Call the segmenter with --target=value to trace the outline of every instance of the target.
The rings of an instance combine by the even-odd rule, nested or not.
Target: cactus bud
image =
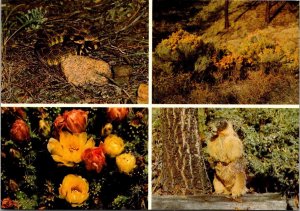
[[[107,111],[107,116],[110,121],[121,121],[126,118],[129,112],[129,109],[127,108],[108,108]]]
[[[42,118],[39,122],[39,130],[41,134],[45,137],[47,137],[49,134],[51,130],[51,126],[50,126],[49,122],[43,119]]]
[[[11,191],[16,192],[19,188],[18,184],[16,183],[17,182],[11,179],[9,181],[9,187]]]
[[[20,107],[14,107],[13,110],[17,115],[23,119],[26,119],[27,117],[27,115],[24,109]]]
[[[111,123],[106,123],[108,124],[105,124],[101,131],[101,136],[104,136],[105,137],[111,134],[112,132],[113,127]]]
[[[87,125],[88,116],[88,112],[82,110],[78,110],[74,109],[70,111],[66,111],[63,115],[63,116],[65,120],[65,125],[68,130],[73,133],[78,133],[85,132]]]
[[[11,128],[10,133],[12,140],[18,142],[28,141],[30,138],[30,131],[28,126],[25,121],[21,120],[22,119],[17,119],[13,124]]]
[[[20,151],[19,151],[15,149],[11,148],[9,151],[10,155],[15,158],[19,159],[21,156],[21,155]]]

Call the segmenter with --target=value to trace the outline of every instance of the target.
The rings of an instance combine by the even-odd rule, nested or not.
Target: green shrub
[[[249,186],[258,192],[269,192],[280,191],[283,193],[293,192],[292,193],[298,192],[299,182],[299,172],[298,168],[299,160],[299,145],[298,141],[299,135],[299,109],[208,109],[207,114],[207,119],[212,120],[220,118],[224,118],[233,122],[235,126],[237,126],[236,130],[244,144],[246,157],[248,161],[248,175],[251,180],[248,186]]]
[[[113,209],[121,209],[123,208],[124,210],[125,205],[128,203],[129,199],[130,198],[122,195],[119,195],[113,200],[112,205]]]
[[[195,63],[194,68],[195,72],[199,73],[203,73],[209,66],[211,62],[211,58],[210,58],[207,56],[199,56]]]
[[[280,43],[273,39],[270,39],[269,35],[262,32],[258,32],[251,35],[246,38],[241,43],[238,49],[231,49],[237,54],[249,59],[251,59],[256,67],[266,71],[266,72],[271,71],[276,71],[280,70],[285,72],[290,71],[288,72],[293,72],[298,65],[299,61],[298,56],[295,56],[295,50],[297,45],[295,43],[289,42],[289,48],[285,48],[284,44]]]
[[[47,11],[41,7],[39,8],[32,9],[27,11],[27,13],[22,12],[21,11],[19,16],[17,16],[17,18],[22,25],[27,27],[27,30],[36,30],[41,28],[41,26],[47,19],[45,16],[47,12]]]
[[[152,61],[153,67],[157,70],[159,70],[159,72],[164,72],[168,74],[172,74],[174,69],[174,65],[173,62],[167,61],[163,61],[155,54],[153,54]]]
[[[173,33],[168,39],[164,39],[162,42],[158,44],[155,50],[156,53],[162,60],[167,61],[179,62],[196,56],[199,49],[203,46],[203,42],[200,37],[189,33],[183,30],[179,30],[179,31]]]

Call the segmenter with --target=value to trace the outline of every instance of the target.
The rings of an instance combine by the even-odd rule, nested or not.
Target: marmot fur
[[[227,121],[223,121],[217,128],[217,133],[208,143],[207,147],[207,151],[210,157],[209,161],[212,167],[215,171],[214,179],[213,183],[216,194],[231,194],[235,198],[245,194],[247,190],[246,185],[246,176],[245,169],[246,163],[244,158],[243,145],[237,134],[235,132],[231,123]]]

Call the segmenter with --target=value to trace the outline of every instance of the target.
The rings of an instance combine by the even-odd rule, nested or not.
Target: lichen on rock
[[[75,85],[76,86],[81,86],[90,83],[95,83],[99,85],[104,85],[108,83],[108,79],[106,78],[110,78],[112,77],[112,73],[110,67],[110,65],[106,62],[102,60],[98,60],[83,56],[73,55],[71,55],[64,59],[61,64],[61,68],[69,83],[71,83]]]

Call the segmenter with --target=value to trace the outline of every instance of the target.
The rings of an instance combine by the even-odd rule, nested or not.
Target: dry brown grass
[[[192,103],[213,103],[236,104],[266,104],[270,103],[277,104],[296,104],[299,100],[299,92],[298,88],[299,84],[297,80],[291,76],[281,75],[283,74],[276,75],[270,74],[266,74],[261,71],[258,71],[249,73],[249,78],[245,80],[236,82],[232,81],[225,81],[221,84],[210,87],[205,87],[202,85],[198,85],[196,89],[191,92],[190,98]]]
[[[152,98],[153,96],[152,102],[155,103],[174,103],[174,102],[183,104],[185,103],[189,103],[188,97],[189,93],[193,86],[191,82],[191,74],[189,73],[181,73],[183,74],[173,75],[161,75],[157,77],[153,76],[153,91]]]

